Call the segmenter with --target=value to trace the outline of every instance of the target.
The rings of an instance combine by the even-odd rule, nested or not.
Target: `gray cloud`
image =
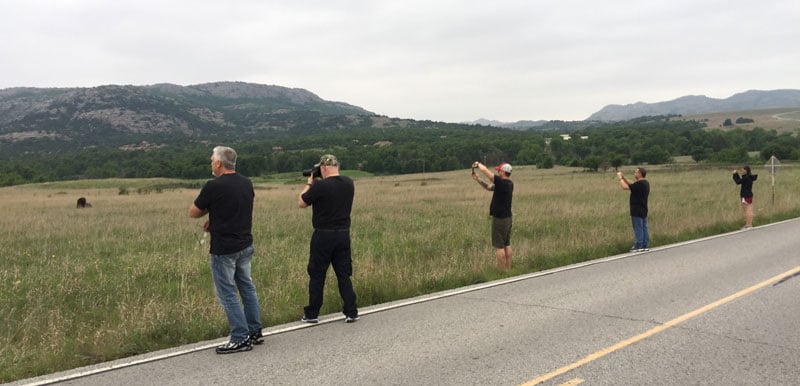
[[[58,87],[161,83],[192,84],[224,80],[253,82],[305,88],[329,100],[345,101],[391,117],[453,121],[487,118],[509,121],[525,119],[583,119],[609,103],[660,102],[693,93],[722,98],[750,89],[800,88],[800,52],[794,48],[800,39],[800,3],[793,0],[758,1],[650,1],[618,0],[599,2],[586,0],[481,2],[464,0],[422,1],[297,0],[293,1],[175,1],[5,0],[0,21],[0,88],[20,86]]]

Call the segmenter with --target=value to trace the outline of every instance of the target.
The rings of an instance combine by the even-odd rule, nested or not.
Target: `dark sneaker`
[[[258,329],[258,330],[251,333],[248,337],[248,339],[251,345],[259,345],[264,343],[263,335],[261,329]]]
[[[300,321],[306,323],[312,323],[312,324],[320,322],[318,318],[310,318],[304,315],[301,319]]]
[[[252,350],[252,346],[249,337],[238,342],[234,342],[230,341],[224,345],[218,346],[215,350],[217,354],[225,354],[239,352],[248,351]]]
[[[348,316],[345,318],[345,322],[348,323],[353,323],[359,320],[359,316],[353,316],[355,317]]]

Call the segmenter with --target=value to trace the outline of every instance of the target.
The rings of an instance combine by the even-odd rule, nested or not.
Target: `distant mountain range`
[[[287,118],[298,112],[328,115],[375,115],[367,110],[346,103],[327,101],[304,89],[236,82],[220,82],[186,86],[160,84],[149,86],[125,86],[111,85],[88,88],[12,88],[0,90],[0,137],[16,133],[17,137],[48,137],[73,135],[73,129],[85,130],[88,126],[101,131],[147,134],[167,132],[199,133],[234,127],[246,127],[251,130],[286,130],[286,125],[270,126],[275,117]]]
[[[594,113],[584,121],[575,121],[571,122],[539,120],[535,121],[527,120],[512,122],[505,122],[483,118],[473,121],[461,122],[465,124],[484,125],[514,129],[531,129],[542,130],[578,128],[589,125],[593,122],[605,122],[624,121],[646,116],[675,115],[687,115],[731,111],[800,107],[800,90],[785,89],[768,91],[752,90],[737,94],[725,99],[717,99],[704,96],[685,96],[669,101],[654,103],[639,102],[625,105],[611,104]],[[577,122],[584,122],[583,126]]]
[[[231,140],[250,138],[265,138],[290,132],[301,135],[308,132],[357,125],[358,117],[376,116],[365,109],[342,102],[327,101],[304,89],[236,82],[220,82],[186,86],[160,84],[148,86],[111,85],[88,88],[12,88],[0,90],[0,150],[27,151],[57,151],[68,148],[78,149],[96,146],[135,146],[141,142],[157,142],[200,141],[221,138]]]
[[[275,138],[279,136],[308,135],[340,129],[388,130],[410,127],[431,127],[445,123],[389,118],[343,102],[327,101],[304,89],[239,82],[219,82],[187,86],[160,84],[147,86],[111,85],[87,88],[12,88],[0,90],[0,154],[17,154],[76,150],[94,147],[115,147],[131,149],[168,144],[196,143],[221,140],[234,141]],[[507,123],[482,119],[477,121],[446,125],[480,125],[523,130],[554,131],[573,131],[611,121],[628,120],[643,116],[696,114],[700,113],[800,106],[800,90],[776,90],[772,91],[747,91],[722,100],[700,96],[686,96],[671,101],[649,104],[641,102],[629,105],[608,105],[584,121],[522,121]]]
[[[477,120],[468,122],[460,122],[460,124],[469,125],[479,125],[503,128],[514,130],[558,131],[571,131],[583,129],[592,126],[597,126],[597,122],[581,121],[535,120],[537,121],[524,120],[513,122],[504,122],[482,118]]]
[[[463,122],[461,123],[470,124],[490,126],[501,127],[516,129],[525,129],[534,127],[541,126],[549,122],[545,120],[539,120],[535,121],[525,120],[514,122],[509,123],[500,121],[481,118],[477,120],[469,122]]]
[[[614,104],[606,106],[599,111],[591,115],[587,120],[600,121],[623,121],[645,116],[670,115],[688,115],[718,112],[777,108],[800,107],[800,90],[785,89],[768,91],[752,90],[736,94],[726,99],[717,99],[704,96],[684,96],[670,101],[654,103],[648,103],[638,102],[633,104],[621,105]]]

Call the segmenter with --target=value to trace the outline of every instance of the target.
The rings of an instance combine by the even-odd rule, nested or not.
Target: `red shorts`
[[[753,198],[751,197],[742,197],[742,204],[746,204],[747,205],[752,204]]]

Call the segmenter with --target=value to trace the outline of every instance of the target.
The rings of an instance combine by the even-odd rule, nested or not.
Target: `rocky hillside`
[[[717,99],[704,96],[685,96],[670,101],[654,103],[645,103],[641,102],[625,105],[609,105],[590,116],[587,120],[604,121],[619,121],[628,120],[644,116],[701,114],[715,112],[777,108],[794,107],[800,107],[800,90],[778,90],[766,91],[752,90],[737,94],[725,99]]]
[[[181,137],[198,138],[212,136],[268,135],[272,133],[306,129],[310,124],[326,117],[365,116],[374,114],[359,107],[340,102],[327,101],[304,89],[236,82],[221,82],[187,86],[161,84],[149,86],[122,86],[112,85],[89,88],[15,88],[0,90],[0,148],[17,147],[43,148],[50,144],[89,146],[120,146],[134,142]]]

